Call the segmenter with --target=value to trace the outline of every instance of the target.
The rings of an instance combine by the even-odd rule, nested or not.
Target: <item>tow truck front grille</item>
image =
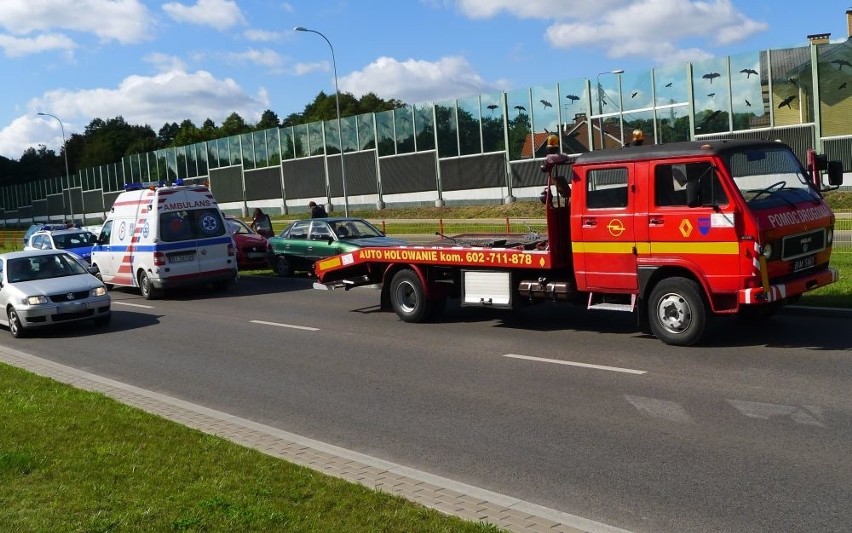
[[[792,236],[784,237],[782,244],[782,260],[789,260],[819,252],[825,248],[825,229],[822,228],[817,230]]]

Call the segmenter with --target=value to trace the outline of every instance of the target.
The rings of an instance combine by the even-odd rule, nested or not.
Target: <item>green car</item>
[[[313,275],[315,262],[321,259],[366,247],[388,247],[408,244],[406,241],[388,237],[377,228],[365,220],[357,218],[343,218],[331,217],[294,221],[279,236],[269,237],[267,245],[267,255],[271,268],[280,276],[290,276],[297,272],[307,272]]]

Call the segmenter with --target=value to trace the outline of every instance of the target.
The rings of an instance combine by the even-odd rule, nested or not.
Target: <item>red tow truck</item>
[[[779,142],[752,140],[718,140],[629,147],[585,153],[572,160],[544,161],[549,178],[542,198],[547,227],[543,234],[469,234],[446,237],[432,244],[362,249],[316,262],[317,290],[349,289],[364,285],[381,285],[381,307],[392,308],[404,322],[420,322],[437,318],[449,298],[460,299],[462,305],[512,309],[532,302],[565,301],[596,309],[635,312],[640,327],[670,345],[688,346],[700,342],[713,315],[734,315],[754,319],[767,318],[804,293],[837,281],[837,272],[830,264],[835,217],[820,193],[843,184],[842,163],[809,153],[806,169],[787,145]],[[823,187],[823,171],[827,171],[828,187]]]

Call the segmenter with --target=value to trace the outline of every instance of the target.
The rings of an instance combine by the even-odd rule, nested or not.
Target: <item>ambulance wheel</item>
[[[98,280],[102,282],[107,290],[111,290],[113,288],[112,284],[108,284],[103,282],[103,279],[101,274],[99,270],[95,264],[95,270],[94,275]]]
[[[17,312],[14,308],[10,306],[7,310],[8,325],[10,333],[14,338],[21,338],[26,336],[26,330],[22,325],[19,317]]]
[[[153,285],[149,277],[146,272],[143,271],[139,273],[138,282],[141,294],[146,300],[150,300],[155,299],[159,297],[159,291],[153,287]]]
[[[423,285],[418,275],[413,270],[405,269],[399,271],[393,276],[390,287],[389,295],[392,307],[399,318],[406,322],[418,323],[433,319],[443,309],[442,305],[446,300],[429,301],[426,296]]]
[[[276,274],[281,277],[288,277],[292,276],[293,272],[292,268],[289,262],[285,256],[281,255],[276,257],[275,266]]]
[[[655,336],[666,344],[680,346],[690,346],[699,342],[703,336],[706,330],[708,316],[708,308],[702,296],[700,287],[695,281],[684,278],[671,278],[660,281],[653,289],[648,303],[649,307],[648,312],[651,331]]]

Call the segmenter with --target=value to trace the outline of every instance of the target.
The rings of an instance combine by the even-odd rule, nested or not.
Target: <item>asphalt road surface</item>
[[[378,292],[367,289],[339,292],[314,291],[305,278],[244,277],[231,291],[186,290],[149,302],[131,290],[112,290],[114,319],[106,330],[85,324],[46,331],[34,338],[15,339],[0,330],[1,344],[87,371],[417,469],[636,532],[797,532],[848,531],[852,525],[852,342],[848,318],[785,313],[757,328],[729,319],[717,321],[709,341],[697,348],[671,347],[638,332],[627,313],[582,310],[566,304],[543,304],[517,313],[450,306],[439,324],[408,324],[377,308]]]

